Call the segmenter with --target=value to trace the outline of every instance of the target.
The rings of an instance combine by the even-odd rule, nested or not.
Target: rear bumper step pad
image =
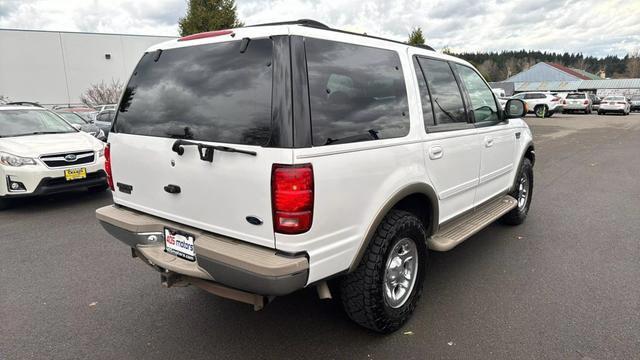
[[[284,295],[305,287],[308,278],[309,264],[306,256],[283,256],[274,249],[269,249],[241,241],[210,233],[119,206],[111,205],[96,210],[96,217],[107,232],[138,251],[154,265],[187,276],[217,282],[230,287],[261,295]],[[192,262],[177,257],[164,251],[164,227],[170,227],[195,235],[195,244],[196,261]]]

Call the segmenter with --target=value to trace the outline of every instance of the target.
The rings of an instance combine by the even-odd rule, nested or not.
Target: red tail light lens
[[[588,100],[585,100],[583,104],[586,105],[588,105],[589,101],[588,103]]]
[[[186,36],[179,38],[178,41],[185,41],[198,39],[212,37],[220,36],[224,35],[233,34],[233,31],[229,30],[218,30],[216,31],[204,32]]]
[[[110,144],[107,144],[104,150],[105,162],[104,169],[107,175],[107,182],[109,187],[113,192],[114,188],[114,187],[112,175],[111,162],[110,148]]]
[[[555,96],[552,100],[552,102],[556,102],[560,100],[561,100],[561,98],[556,96],[556,98]]]
[[[314,182],[313,169],[311,164],[296,165],[290,165],[274,164],[272,170],[272,198],[274,230],[279,233],[290,234],[298,234],[303,233],[309,230],[312,224],[314,199]]]

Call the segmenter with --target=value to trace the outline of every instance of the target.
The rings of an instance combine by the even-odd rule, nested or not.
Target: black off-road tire
[[[528,188],[528,196],[523,207],[518,206],[503,216],[500,220],[502,223],[510,225],[518,225],[523,223],[527,216],[530,206],[533,194],[534,181],[533,174],[533,167],[529,159],[525,158],[522,163],[521,167],[515,180],[514,187],[511,193],[509,194],[517,200],[519,199],[519,185],[523,175],[527,176],[529,185]]]
[[[391,333],[402,327],[408,320],[412,314],[421,296],[427,261],[426,231],[422,222],[414,215],[408,212],[399,210],[391,210],[385,217],[377,229],[356,270],[343,278],[340,287],[341,299],[345,313],[356,323],[366,328],[382,333]],[[418,255],[418,266],[415,283],[409,296],[401,307],[393,308],[386,303],[384,296],[384,279],[386,263],[390,252],[396,243],[404,239],[409,239],[415,243]]]

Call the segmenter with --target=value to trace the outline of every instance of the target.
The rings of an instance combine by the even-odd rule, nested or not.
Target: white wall
[[[37,31],[11,30],[0,30],[0,95],[6,96],[12,101],[34,101],[47,105],[80,103],[80,94],[92,84],[104,81],[120,80],[125,84],[133,69],[144,52],[149,46],[172,39],[168,37],[104,34]],[[111,54],[111,59],[104,58],[107,53]]]

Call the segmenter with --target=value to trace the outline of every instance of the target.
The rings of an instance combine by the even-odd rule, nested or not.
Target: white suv
[[[17,106],[0,106],[0,209],[5,208],[14,200],[28,196],[42,195],[80,189],[104,190],[107,186],[104,168],[104,147],[103,143],[87,133],[79,131],[60,117],[49,110],[39,107]]]
[[[529,112],[533,112],[538,118],[551,117],[555,113],[563,111],[563,99],[556,95],[544,92],[524,92],[513,96],[512,98],[525,101]]]
[[[390,40],[330,29],[316,22],[302,21],[197,34],[154,46],[145,53],[129,81],[109,137],[106,166],[113,188],[114,205],[97,209],[97,217],[106,230],[132,248],[132,254],[161,272],[164,286],[193,284],[218,295],[253,304],[257,310],[276,296],[314,285],[322,298],[331,297],[331,289],[338,289],[346,312],[358,324],[383,333],[401,328],[416,306],[427,274],[427,250],[448,251],[498,218],[509,224],[520,224],[527,215],[532,196],[534,154],[531,131],[521,118],[525,109],[523,101],[511,99],[503,111],[487,83],[467,61]]]

